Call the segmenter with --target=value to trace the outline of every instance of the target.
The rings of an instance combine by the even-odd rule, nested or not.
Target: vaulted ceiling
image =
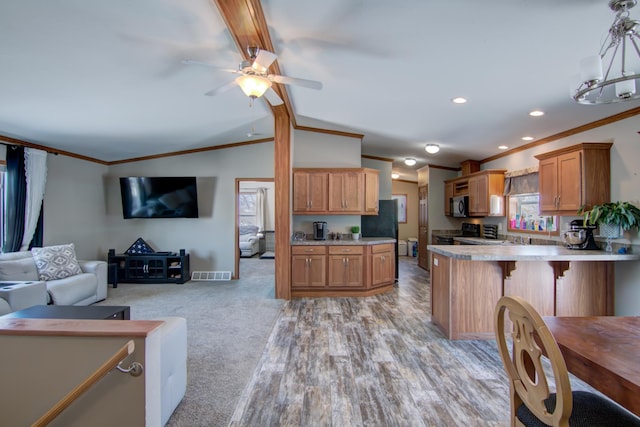
[[[323,82],[322,91],[288,85],[277,88],[293,113],[296,126],[363,134],[362,151],[366,155],[394,159],[394,168],[411,178],[413,170],[426,164],[457,166],[462,159],[483,159],[500,153],[499,144],[515,148],[528,143],[520,139],[526,135],[538,140],[626,111],[640,112],[640,102],[599,106],[576,105],[569,97],[569,80],[583,57],[597,53],[614,17],[605,0],[462,0],[454,2],[447,0],[326,0],[321,2],[305,0],[115,0],[108,2],[25,0],[0,2],[0,135],[108,162],[272,137],[273,127],[270,106],[261,98],[251,106],[239,87],[211,97],[202,94],[232,81],[236,75],[209,67],[183,64],[183,58],[235,69],[246,55],[243,48],[247,40],[274,51],[279,57],[270,72]],[[442,150],[434,156],[423,151],[426,143],[438,143]],[[401,164],[405,157],[417,158],[417,165],[408,169]],[[452,104],[451,99],[461,95],[469,100],[465,105]],[[527,113],[540,108],[546,115],[534,118]],[[640,6],[631,15],[640,18]]]

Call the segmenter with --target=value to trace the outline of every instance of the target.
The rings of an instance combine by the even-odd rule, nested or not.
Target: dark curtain
[[[21,245],[24,233],[24,223],[26,196],[26,180],[24,164],[24,148],[20,146],[8,146],[6,152],[6,198],[5,216],[6,230],[5,242],[3,242],[3,253],[20,251]]]

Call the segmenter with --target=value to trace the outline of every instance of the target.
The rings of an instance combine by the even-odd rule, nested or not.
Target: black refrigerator
[[[395,250],[395,275],[396,283],[398,280],[398,217],[397,200],[379,200],[379,206],[378,215],[361,216],[361,231],[362,237],[390,237],[396,239]]]

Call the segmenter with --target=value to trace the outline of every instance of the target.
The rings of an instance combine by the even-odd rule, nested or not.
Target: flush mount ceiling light
[[[392,179],[398,179],[400,177],[399,173],[393,172],[391,175]]]
[[[504,145],[500,145],[499,144],[498,149],[503,150],[505,150],[509,148],[508,146]]]
[[[599,54],[585,58],[580,63],[580,75],[575,77],[571,90],[571,96],[578,103],[589,105],[614,103],[623,102],[640,98],[640,94],[636,93],[636,81],[640,79],[640,33],[639,35],[640,21],[631,19],[629,10],[637,4],[637,0],[609,0],[609,6],[616,14],[614,21],[602,46]],[[603,62],[606,66],[606,73],[603,73]],[[635,71],[627,66],[638,67]]]
[[[462,97],[457,97],[450,100],[454,103],[459,104],[463,104],[467,102],[467,99]]]
[[[529,115],[535,117],[543,116],[545,113],[543,111],[539,110],[534,110],[530,112]]]
[[[523,141],[532,141],[534,138],[530,136],[525,136],[521,138]]]
[[[439,152],[440,149],[438,144],[427,144],[425,147],[425,151],[431,154],[435,154],[435,153]]]
[[[404,163],[408,166],[414,166],[416,164],[416,160],[413,158],[406,158],[404,161]]]

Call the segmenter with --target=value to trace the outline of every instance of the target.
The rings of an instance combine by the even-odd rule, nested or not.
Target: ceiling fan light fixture
[[[629,10],[637,5],[637,0],[611,0],[607,3],[616,16],[613,23],[609,29],[607,36],[598,54],[587,57],[580,61],[580,73],[576,81],[572,81],[571,96],[573,100],[581,104],[592,105],[624,102],[630,100],[640,99],[640,95],[635,88],[640,81],[640,69],[633,70],[628,67],[636,67],[640,58],[640,21],[631,19]]]
[[[404,163],[408,166],[414,166],[416,164],[416,160],[413,158],[406,158],[404,161]]]
[[[425,151],[431,154],[435,154],[435,153],[439,152],[440,148],[438,144],[427,144],[425,147]]]
[[[272,84],[270,80],[264,77],[252,75],[243,75],[236,78],[236,81],[246,95],[252,98],[259,98],[270,88]]]

